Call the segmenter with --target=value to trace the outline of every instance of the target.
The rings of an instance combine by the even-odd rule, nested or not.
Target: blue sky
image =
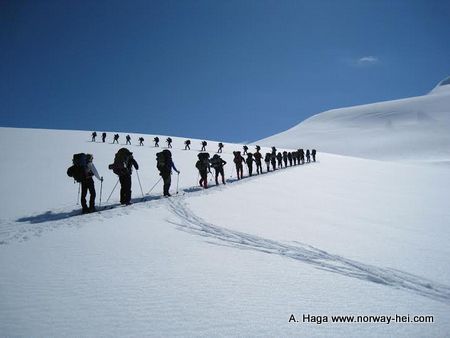
[[[330,109],[424,94],[450,73],[450,1],[379,0],[257,1],[148,1],[64,1],[33,1],[0,1],[0,126],[93,130],[101,131],[108,130],[163,134],[229,141],[257,140],[287,129],[312,115]]]

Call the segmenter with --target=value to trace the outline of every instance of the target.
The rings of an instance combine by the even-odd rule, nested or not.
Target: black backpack
[[[129,173],[129,171],[127,167],[129,160],[132,154],[127,148],[121,148],[116,154],[114,159],[114,163],[109,165],[109,169],[113,170],[114,174],[118,175],[119,176],[125,175]]]
[[[209,157],[210,157],[209,153],[199,153],[198,156],[199,161],[197,161],[196,165],[197,169],[201,170],[205,170],[208,169],[209,163]]]
[[[75,181],[80,182],[81,182],[86,179],[88,175],[87,174],[88,169],[87,168],[87,155],[84,153],[73,154],[73,165],[67,169],[67,174],[69,177],[73,177]]]
[[[168,150],[166,149],[156,154],[157,168],[160,172],[166,171],[170,170],[171,163],[170,158],[171,160],[171,152]]]

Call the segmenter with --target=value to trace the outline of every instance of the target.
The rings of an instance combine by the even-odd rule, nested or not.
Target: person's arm
[[[139,166],[137,162],[136,162],[134,158],[132,160],[132,164],[136,170],[139,170]]]
[[[88,168],[94,175],[98,180],[102,181],[102,177],[100,177],[96,168],[92,162],[91,162],[87,164]]]
[[[179,172],[175,166],[174,162],[172,160],[171,163],[172,161],[171,166],[179,175],[180,171]]]

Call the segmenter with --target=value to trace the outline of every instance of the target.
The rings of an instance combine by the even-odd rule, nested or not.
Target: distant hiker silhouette
[[[201,142],[202,146],[201,151],[206,151],[206,147],[207,143],[206,141],[203,141]]]
[[[276,155],[277,150],[273,145],[272,150],[272,154],[275,154]]]
[[[126,138],[126,144],[129,145],[127,144],[131,145],[131,139],[130,135],[127,135]]]
[[[208,172],[212,172],[210,170],[209,156],[210,157],[209,153],[199,153],[198,156],[198,160],[196,163],[196,168],[198,169],[200,177],[200,181],[199,182],[200,186],[201,186],[206,189],[207,187],[207,178]]]
[[[171,142],[172,144],[172,140],[169,136],[166,140],[166,142],[168,146],[168,148],[172,148]]]
[[[218,149],[217,153],[222,153],[222,149],[224,146],[222,142],[221,141],[218,145]]]
[[[253,170],[253,161],[254,163],[253,154],[251,153],[247,153],[247,157],[246,162],[248,169],[249,176],[252,176]]]
[[[106,137],[107,136],[106,132],[103,132],[102,135],[102,142],[105,143]]]
[[[316,162],[316,150],[314,149],[312,149],[311,154],[313,161],[314,162]]]
[[[223,168],[226,163],[219,155],[215,154],[210,161],[211,167],[213,167],[215,171],[215,182],[217,186],[218,184],[218,178],[219,174],[221,175],[222,179],[222,183],[225,184],[224,172],[224,168]]]
[[[297,164],[297,158],[298,154],[297,151],[293,151],[295,152],[292,152],[292,159],[294,166]]]
[[[171,152],[167,148],[161,152],[157,153],[157,168],[164,182],[163,187],[163,195],[168,197],[171,196],[170,192],[172,169],[176,171],[178,175],[181,172],[177,170],[173,161]]]
[[[253,155],[256,165],[257,174],[262,174],[262,155],[259,151],[258,146],[257,147],[257,152]]]
[[[308,148],[306,151],[306,159],[307,163],[310,163],[310,152]]]
[[[241,155],[240,151],[234,151],[233,153],[234,157],[233,161],[234,161],[236,169],[237,177],[238,181],[239,180],[243,178],[243,162],[245,162],[244,158]]]
[[[126,148],[121,148],[116,154],[114,159],[114,163],[109,166],[110,170],[111,168],[115,174],[119,176],[119,180],[121,185],[120,194],[120,203],[126,205],[131,205],[131,192],[132,182],[131,178],[133,166],[137,171],[139,168],[138,164],[133,157],[132,153]]]
[[[281,153],[282,152],[278,152],[277,156],[276,156],[278,164],[278,168],[282,168],[283,166],[282,161],[283,157]]]
[[[113,145],[115,143],[119,144],[118,139],[119,141],[119,134],[115,134],[113,140]]]
[[[270,156],[270,161],[272,166],[272,170],[275,171],[276,169],[276,161],[277,159],[276,152],[272,152]]]
[[[185,150],[190,150],[190,146],[191,142],[190,140],[187,140],[184,142],[185,146]]]
[[[94,131],[91,136],[92,136],[92,140],[90,141],[95,142],[96,140],[95,141],[97,134],[95,131]]]
[[[305,154],[303,149],[300,149],[298,150],[299,154],[299,164],[304,164],[305,162]]]
[[[245,144],[243,147],[243,155],[247,155],[248,148]]]
[[[154,147],[159,147],[159,137],[156,137],[153,139],[154,143]]]
[[[293,157],[291,152],[288,152],[287,157],[288,157],[289,165],[290,166],[292,166]]]
[[[283,157],[284,167],[287,167],[288,156],[287,151],[284,151],[283,153]]]
[[[143,137],[139,137],[138,141],[139,139],[139,144],[140,146],[144,146],[143,141],[144,143],[144,138]]]
[[[267,172],[270,172],[270,165],[271,155],[270,153],[266,153],[265,156],[265,163],[267,168]]]

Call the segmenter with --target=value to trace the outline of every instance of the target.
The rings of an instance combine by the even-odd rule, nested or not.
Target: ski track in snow
[[[189,208],[183,198],[167,200],[169,210],[179,218],[180,222],[168,220],[168,222],[178,226],[182,231],[212,239],[209,243],[256,251],[294,259],[313,266],[317,268],[349,277],[379,284],[410,292],[445,303],[450,305],[450,287],[397,269],[377,267],[352,260],[338,255],[334,255],[306,244],[298,242],[291,244],[284,243],[216,226],[195,215]]]

